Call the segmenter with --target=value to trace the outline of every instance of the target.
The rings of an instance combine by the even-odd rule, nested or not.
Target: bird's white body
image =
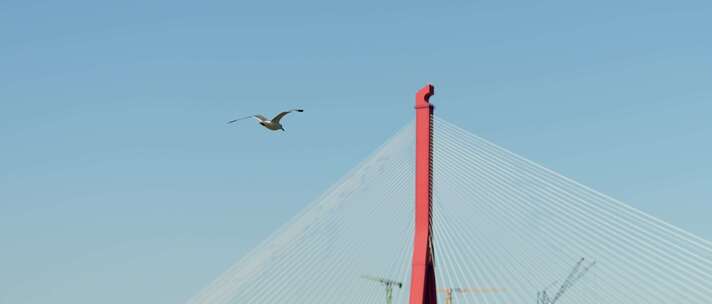
[[[283,126],[278,122],[273,122],[269,120],[263,121],[261,121],[258,119],[260,125],[261,125],[270,130],[276,131],[279,130],[283,130]]]
[[[278,114],[273,118],[269,119],[262,115],[253,115],[232,120],[228,122],[228,124],[233,123],[240,120],[245,119],[252,117],[256,119],[259,124],[270,130],[275,131],[281,130],[284,131],[283,125],[280,122],[283,117],[292,111],[303,112],[303,109],[294,109],[282,112]]]

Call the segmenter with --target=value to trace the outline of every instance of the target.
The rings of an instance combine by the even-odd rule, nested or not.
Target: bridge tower
[[[416,114],[416,161],[415,166],[416,170],[415,189],[415,229],[410,296],[410,304],[436,304],[437,300],[434,264],[432,234],[432,179],[433,159],[432,155],[433,125],[433,113],[434,107],[429,103],[429,99],[434,93],[434,87],[430,83],[417,92],[415,104]]]

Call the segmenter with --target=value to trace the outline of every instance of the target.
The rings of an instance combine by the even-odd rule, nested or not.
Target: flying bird
[[[304,109],[290,109],[292,110],[285,111],[278,114],[273,118],[269,119],[264,116],[259,114],[255,115],[252,115],[235,119],[227,122],[229,124],[242,120],[250,118],[255,118],[259,124],[270,130],[275,131],[280,130],[285,131],[285,130],[280,122],[283,117],[293,111],[300,112],[304,112]]]

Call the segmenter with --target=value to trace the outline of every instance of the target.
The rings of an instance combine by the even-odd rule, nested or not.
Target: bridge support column
[[[415,233],[410,296],[410,304],[437,304],[437,299],[433,255],[432,232],[432,174],[433,106],[429,103],[429,99],[434,93],[434,87],[428,84],[416,93],[416,145],[415,216]]]

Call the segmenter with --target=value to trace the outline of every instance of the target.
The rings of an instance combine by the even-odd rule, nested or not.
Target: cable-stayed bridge
[[[416,120],[406,126],[296,216],[189,301],[193,304],[264,303],[385,303],[390,300],[394,303],[535,303],[556,297],[557,303],[699,303],[712,304],[712,243],[578,183],[433,115],[428,99],[433,89],[427,85],[416,97]],[[595,262],[595,266],[575,274],[571,268],[582,259]]]

